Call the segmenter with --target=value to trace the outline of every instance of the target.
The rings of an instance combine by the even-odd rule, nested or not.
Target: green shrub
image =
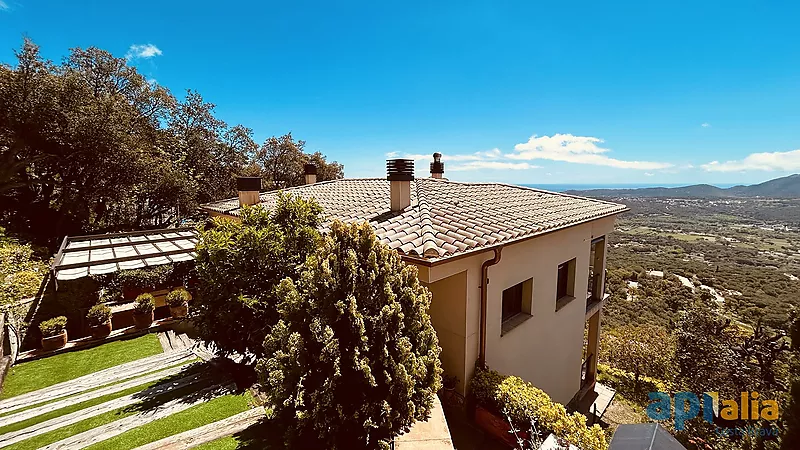
[[[43,337],[50,337],[58,335],[62,333],[66,327],[67,319],[65,316],[59,316],[43,321],[39,324],[39,328],[41,332]]]
[[[103,304],[98,304],[91,307],[88,312],[86,316],[90,326],[96,326],[104,324],[111,320],[112,314],[112,310],[107,306]]]
[[[648,392],[670,392],[669,384],[661,380],[640,375],[639,382],[640,387],[637,392],[635,374],[603,364],[598,364],[598,381],[608,385],[627,398],[633,401],[646,404],[649,403]]]
[[[178,288],[171,291],[166,297],[166,302],[168,306],[173,307],[178,307],[182,306],[188,302],[191,297],[189,293],[186,289],[182,288]]]
[[[134,314],[138,314],[142,315],[146,314],[150,314],[154,311],[155,307],[155,301],[153,296],[148,293],[138,295],[135,302],[134,310]]]
[[[545,429],[540,431],[551,432],[583,450],[605,450],[609,447],[605,434],[598,424],[587,428],[586,417],[578,413],[568,414],[564,405],[553,402],[546,393],[515,376],[506,376],[491,370],[477,369],[471,383],[471,392],[477,404],[496,413],[504,412],[522,429],[526,429],[531,418],[535,419],[537,424]]]
[[[386,439],[397,435],[418,420],[424,420],[430,412],[436,393],[441,386],[440,347],[428,313],[431,295],[418,279],[416,267],[405,264],[394,250],[379,242],[369,224],[345,224],[334,220],[323,245],[308,257],[296,282],[289,278],[283,279],[277,289],[279,320],[264,340],[265,357],[258,361],[257,369],[261,386],[278,423],[286,427],[286,448],[315,448],[356,450],[386,448]]]
[[[198,289],[192,305],[192,317],[202,340],[214,342],[221,353],[252,354],[259,357],[264,355],[264,339],[268,331],[278,321],[276,287],[281,280],[287,277],[296,279],[300,267],[311,252],[315,251],[321,238],[318,228],[321,223],[321,208],[313,201],[281,194],[274,209],[269,211],[261,207],[247,207],[242,210],[240,222],[223,219],[210,220],[197,246],[196,268],[198,277]]]
[[[0,304],[8,304],[16,302],[23,299],[32,297],[36,295],[42,282],[43,274],[40,272],[32,270],[25,270],[4,277],[0,283]]]

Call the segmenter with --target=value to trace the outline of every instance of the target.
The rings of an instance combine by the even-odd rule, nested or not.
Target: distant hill
[[[747,186],[736,186],[725,189],[706,184],[701,184],[682,187],[666,188],[661,187],[634,189],[598,189],[575,191],[566,191],[572,194],[605,197],[623,197],[627,196],[640,197],[665,197],[688,198],[709,198],[742,197],[796,198],[800,198],[800,173],[775,179],[763,183]]]

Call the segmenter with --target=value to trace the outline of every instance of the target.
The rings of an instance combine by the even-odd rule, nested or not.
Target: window
[[[502,319],[501,336],[520,325],[531,317],[531,309],[533,285],[533,279],[531,278],[504,290],[502,294]]]
[[[558,266],[557,277],[556,306],[556,311],[557,311],[574,299],[575,271],[575,264],[576,260],[573,259]]]
[[[503,291],[502,302],[502,319],[504,322],[509,319],[522,312],[522,298],[523,284],[520,283]]]

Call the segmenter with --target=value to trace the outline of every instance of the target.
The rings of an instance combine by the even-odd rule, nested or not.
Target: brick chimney
[[[312,184],[316,183],[317,177],[317,169],[315,165],[311,163],[304,165],[305,184]]]
[[[414,160],[410,159],[393,159],[387,161],[387,178],[390,182],[390,200],[391,210],[395,212],[402,210],[410,205],[411,181],[414,181]]]
[[[261,188],[261,183],[262,181],[260,177],[237,177],[237,187],[240,207],[246,205],[253,205],[259,203],[260,200],[259,195]]]
[[[438,152],[433,154],[434,161],[430,163],[430,169],[431,177],[439,179],[443,178],[444,170],[444,163],[441,162],[441,158],[442,154]]]

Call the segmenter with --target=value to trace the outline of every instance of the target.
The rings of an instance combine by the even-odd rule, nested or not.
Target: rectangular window
[[[524,281],[504,290],[502,294],[502,318],[501,337],[526,321],[531,317],[533,289],[533,278]]]
[[[558,266],[557,277],[556,306],[556,312],[568,303],[574,298],[575,272],[576,259],[573,259]]]
[[[505,321],[522,312],[523,295],[523,282],[516,285],[503,291],[502,298],[502,320]]]

